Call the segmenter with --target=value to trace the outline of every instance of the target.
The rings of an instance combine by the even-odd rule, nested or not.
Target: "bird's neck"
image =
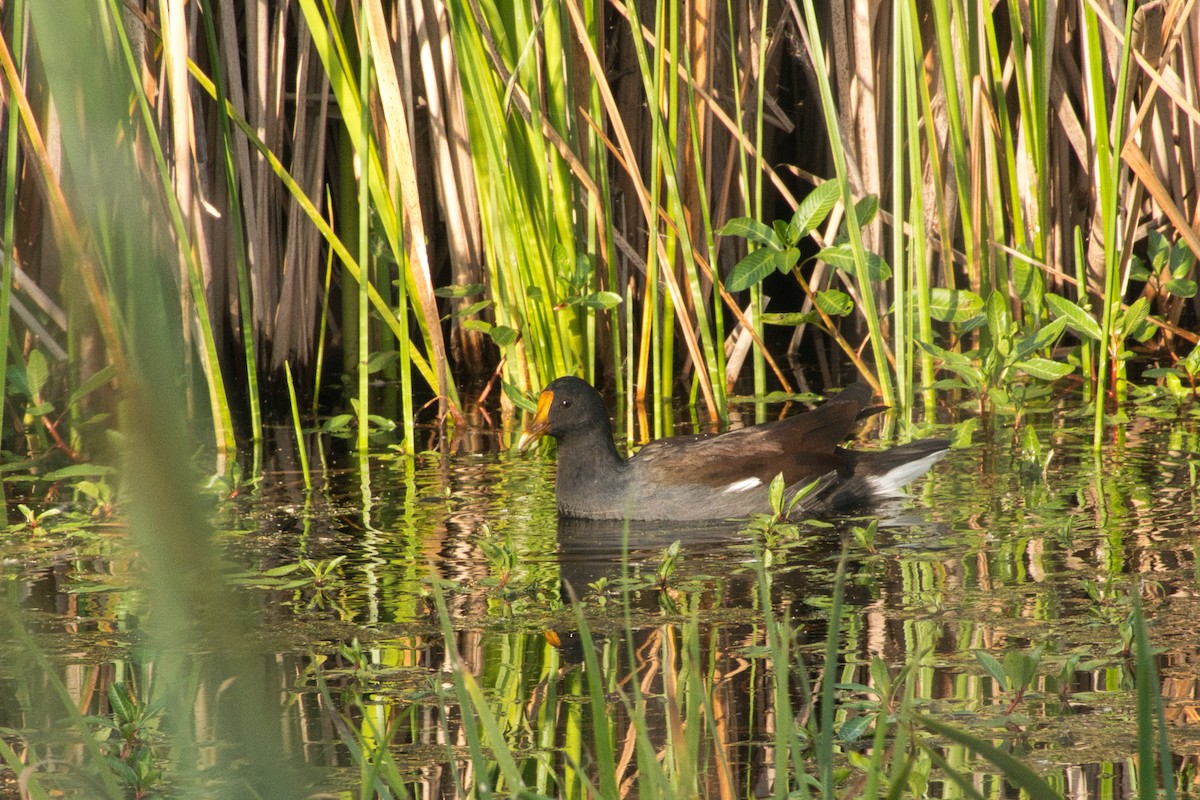
[[[585,431],[558,442],[558,465],[560,473],[565,468],[571,471],[601,474],[616,473],[623,467],[624,461],[619,454],[609,430],[601,431]]]
[[[625,463],[618,453],[610,432],[591,432],[559,442],[557,464],[556,496],[560,512],[573,516],[611,516],[614,510],[622,505],[629,488]]]

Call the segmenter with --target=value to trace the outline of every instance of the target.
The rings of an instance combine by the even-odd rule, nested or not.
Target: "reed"
[[[1173,258],[1143,270],[1160,236],[1173,252],[1200,248],[1187,220],[1195,215],[1187,170],[1173,165],[1197,160],[1188,126],[1196,114],[1194,67],[1184,56],[1196,36],[1187,14],[1137,8],[1122,22],[1085,0],[1049,8],[934,0],[924,15],[909,1],[865,25],[866,4],[723,4],[712,19],[691,16],[682,5],[579,1],[530,10],[467,0],[429,7],[355,0],[341,10],[321,0],[301,0],[295,19],[240,16],[206,1],[193,19],[168,4],[138,15],[106,2],[107,32],[131,79],[134,103],[121,112],[159,199],[176,282],[177,320],[217,452],[236,450],[235,417],[246,416],[249,442],[262,437],[262,381],[282,376],[285,360],[312,386],[329,386],[334,372],[350,380],[364,435],[371,410],[397,416],[409,444],[426,398],[436,400],[435,422],[457,418],[460,389],[499,379],[505,411],[521,408],[548,379],[571,372],[630,391],[637,440],[671,430],[670,400],[695,396],[710,420],[722,420],[747,351],[754,396],[792,387],[763,325],[793,326],[789,354],[821,329],[912,423],[919,391],[925,419],[935,412],[940,353],[966,354],[978,369],[992,344],[972,301],[998,291],[1022,337],[1069,316],[1067,339],[1041,339],[1035,357],[1060,362],[1075,345],[1086,385],[1097,388],[1097,432],[1105,405],[1122,404],[1131,342],[1152,341],[1164,354],[1194,344],[1195,259]],[[16,5],[5,38],[10,96],[6,164],[31,163],[38,182],[6,169],[6,249],[28,240],[36,220],[21,198],[44,187],[66,261],[78,244],[63,195],[63,171],[39,145],[48,116],[23,100],[26,86],[52,86],[54,77],[22,54],[23,8]],[[763,284],[730,281],[747,245],[720,232],[733,219],[791,219],[802,197],[779,164],[814,186],[833,178],[843,194],[826,227],[788,245],[821,253],[796,269],[795,312],[765,306]],[[86,282],[83,296],[43,292],[68,308],[64,396],[91,377],[88,316],[96,318],[107,349],[115,348],[119,269]],[[1036,369],[1005,377],[1013,387],[1051,381],[1058,370]],[[392,385],[393,400],[367,397],[367,373]],[[29,283],[54,281],[48,260],[29,265]],[[1087,215],[1071,187],[1093,187],[1096,214]],[[820,126],[777,102],[792,91]],[[1095,318],[1102,332],[1096,340],[1064,302]],[[11,335],[43,335],[23,318],[10,324]],[[814,132],[803,164],[789,146]],[[325,310],[339,298],[347,303],[333,327]],[[162,73],[165,82],[149,92],[139,76]],[[348,357],[340,368],[324,355],[332,344]],[[321,282],[322,261],[343,267]],[[269,65],[295,63],[286,77]]]

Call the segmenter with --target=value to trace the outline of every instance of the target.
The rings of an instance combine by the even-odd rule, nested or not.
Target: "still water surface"
[[[282,701],[278,729],[313,796],[360,785],[346,731],[369,732],[368,719],[393,726],[390,753],[417,797],[456,797],[475,777],[465,727],[479,717],[458,707],[436,606],[434,583],[444,592],[456,652],[478,683],[527,784],[549,796],[584,796],[596,778],[595,731],[578,627],[568,593],[578,596],[605,677],[607,718],[623,793],[637,796],[636,729],[663,752],[680,730],[700,731],[698,793],[713,797],[768,795],[774,790],[778,721],[764,612],[794,624],[797,660],[789,672],[793,711],[799,724],[809,718],[801,682],[820,677],[835,573],[844,542],[848,553],[839,683],[871,685],[871,658],[882,658],[894,676],[907,662],[918,708],[1011,751],[1068,797],[1130,796],[1136,779],[1135,706],[1125,624],[1136,595],[1148,614],[1177,777],[1194,794],[1200,761],[1200,616],[1195,469],[1200,437],[1191,419],[1141,420],[1128,424],[1095,456],[1085,432],[1046,423],[1038,431],[1050,463],[1043,471],[1004,432],[953,452],[903,500],[869,515],[766,533],[735,525],[630,531],[628,566],[622,567],[623,530],[610,525],[560,523],[553,507],[553,458],[507,455],[490,435],[477,438],[476,453],[423,453],[416,461],[382,451],[365,482],[357,471],[330,471],[309,501],[293,473],[280,471],[219,505],[214,521],[238,591],[248,599],[259,630],[260,666]],[[96,522],[57,532],[50,522],[36,535],[15,526],[0,543],[8,597],[84,714],[108,715],[107,686],[121,680],[153,693],[154,658],[139,631],[149,609],[137,589],[139,562],[120,525]],[[67,734],[44,681],[12,652],[0,656],[0,727],[70,786],[72,765],[87,758]],[[996,657],[1043,648],[1029,692],[1018,703],[989,676],[975,651]],[[872,714],[871,694],[848,687],[836,721],[849,751],[870,753],[870,730],[858,730],[854,719]],[[1015,796],[1017,792],[964,752],[939,742],[940,752],[986,796]],[[197,712],[201,758],[215,764],[237,756],[223,749],[219,713]],[[962,791],[936,772],[924,783],[918,766],[909,791],[955,797]],[[646,696],[645,715],[631,720],[625,702],[638,689]],[[220,686],[199,690],[196,706],[219,705]],[[665,548],[678,539],[683,549],[662,575]],[[851,533],[878,518],[874,539]]]

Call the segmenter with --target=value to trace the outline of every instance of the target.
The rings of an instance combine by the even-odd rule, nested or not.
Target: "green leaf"
[[[814,304],[829,316],[846,316],[854,309],[854,303],[850,296],[840,290],[830,289],[817,292],[814,297]]]
[[[1034,426],[1030,425],[1026,425],[1022,439],[1022,452],[1024,456],[1040,464],[1042,461],[1042,456],[1043,448]]]
[[[390,350],[372,353],[368,359],[367,370],[367,374],[372,374],[377,372],[398,361],[399,357],[398,351]]]
[[[815,188],[798,206],[789,225],[796,231],[796,240],[806,235],[822,223],[836,204],[841,198],[841,183],[836,179],[830,179]]]
[[[537,407],[537,403],[524,395],[519,388],[508,382],[502,380],[502,388],[506,396],[519,408],[531,414],[536,413]]]
[[[1043,647],[1038,646],[1029,655],[1016,650],[1011,650],[1005,653],[1003,665],[1006,673],[1009,677],[1011,686],[1018,690],[1028,687],[1036,675],[1037,668],[1040,662]]]
[[[750,217],[739,217],[730,220],[715,233],[721,236],[738,236],[756,244],[778,250],[783,249],[783,243],[777,237],[773,229]]]
[[[731,292],[736,292],[744,290],[758,284],[768,275],[776,269],[773,257],[775,251],[764,247],[750,253],[735,265],[725,281],[726,289]]]
[[[1032,377],[1047,381],[1055,381],[1073,372],[1075,366],[1039,357],[1034,357],[1016,364],[1017,368]]]
[[[777,220],[772,223],[772,228],[778,240],[785,248],[789,248],[795,245],[799,238],[792,238],[792,228],[785,220]]]
[[[485,320],[475,319],[464,320],[461,327],[465,330],[474,331],[487,334],[491,332],[493,325]]]
[[[514,328],[498,325],[492,328],[489,334],[496,345],[503,349],[513,344],[518,339],[518,333]]]
[[[1196,258],[1194,253],[1182,240],[1172,248],[1169,258],[1169,266],[1172,277],[1176,279],[1183,279],[1189,277],[1195,265]]]
[[[1060,338],[1066,327],[1066,319],[1059,318],[1045,325],[1033,334],[1021,340],[1016,349],[1016,358],[1020,359],[1036,351],[1047,348]]]
[[[797,312],[763,313],[760,320],[765,324],[784,326],[794,326],[805,324],[820,323],[822,318],[815,312]]]
[[[879,210],[880,205],[878,196],[874,195],[866,195],[856,202],[855,207],[855,216],[860,228],[866,227],[873,221]]]
[[[785,487],[785,482],[782,473],[778,473],[772,480],[769,489],[769,500],[771,509],[777,515],[781,515],[783,510],[783,498]]]
[[[986,314],[988,328],[994,342],[998,345],[1008,338],[1011,320],[1009,302],[1007,296],[994,288],[989,295],[986,302]]]
[[[49,368],[45,357],[40,350],[34,349],[29,354],[26,365],[27,382],[31,398],[38,398],[49,378]]]
[[[355,417],[350,414],[338,414],[327,420],[321,427],[322,430],[328,432],[344,430],[348,428],[350,423]]]
[[[1151,276],[1151,272],[1146,266],[1144,261],[1136,255],[1133,255],[1130,262],[1129,273],[1130,280],[1137,281],[1147,281]]]
[[[887,262],[880,256],[874,253],[867,252],[867,264],[868,274],[871,281],[880,282],[885,282],[891,279],[892,272]]]
[[[490,299],[475,302],[463,308],[453,312],[452,316],[458,318],[469,317],[491,306],[494,302]]]
[[[973,651],[973,654],[985,671],[999,686],[1004,691],[1009,691],[1009,683],[1004,669],[1000,662],[988,652],[980,650]]]
[[[1164,288],[1172,295],[1183,298],[1189,298],[1194,297],[1197,293],[1197,283],[1191,279],[1173,278],[1166,283]]]
[[[977,294],[969,290],[937,287],[930,290],[929,314],[932,318],[941,322],[960,323],[979,315],[984,305],[983,299]]]
[[[570,301],[570,305],[577,305],[589,309],[601,311],[610,309],[618,305],[623,301],[619,294],[608,291],[598,291]]]
[[[1045,302],[1056,317],[1066,320],[1067,326],[1077,335],[1096,341],[1100,341],[1102,337],[1101,327],[1089,312],[1065,298],[1055,294],[1046,294]]]
[[[76,389],[70,394],[67,404],[68,408],[75,405],[79,400],[110,382],[116,375],[115,366],[109,365],[97,371],[89,377]]]
[[[782,274],[789,273],[799,260],[800,252],[796,247],[790,247],[784,251],[772,253],[772,258],[776,271]]]
[[[853,273],[855,266],[855,262],[852,248],[847,242],[824,248],[818,252],[816,258],[837,269],[847,272]]]
[[[569,276],[571,272],[572,262],[569,250],[559,242],[554,242],[551,247],[551,260],[557,275],[562,278]]]
[[[440,287],[434,290],[435,296],[454,299],[459,299],[483,293],[485,288],[484,284],[467,284],[463,285],[451,285]]]
[[[1170,243],[1162,233],[1156,230],[1151,230],[1148,236],[1147,253],[1150,260],[1152,270],[1156,273],[1160,272],[1169,264],[1170,252]]]
[[[49,472],[43,476],[45,481],[57,481],[69,478],[94,477],[104,478],[114,475],[116,470],[112,467],[96,464],[83,463],[74,464]]]
[[[1120,318],[1121,339],[1135,335],[1144,323],[1149,314],[1150,306],[1148,298],[1143,296],[1129,306]]]

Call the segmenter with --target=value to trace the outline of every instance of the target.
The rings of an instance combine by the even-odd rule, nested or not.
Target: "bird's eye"
[[[560,402],[560,407],[566,408],[571,406],[571,399],[561,399]]]

